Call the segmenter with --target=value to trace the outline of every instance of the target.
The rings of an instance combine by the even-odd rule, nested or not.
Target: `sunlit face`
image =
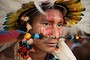
[[[58,39],[60,35],[61,37],[62,33],[62,29],[63,19],[63,15],[62,14],[59,10],[51,9],[46,11],[46,15],[42,15],[42,14],[37,16],[32,23],[32,33],[41,33],[46,36],[55,36],[56,38],[55,39],[51,38],[44,38],[40,40],[39,39],[35,39],[34,41],[34,45],[36,48],[45,52],[51,52],[55,50],[56,45],[58,41],[57,37]]]

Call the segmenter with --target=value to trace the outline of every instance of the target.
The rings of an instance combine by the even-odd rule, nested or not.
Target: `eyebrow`
[[[47,22],[54,23],[54,20],[42,19],[41,18],[41,22]]]

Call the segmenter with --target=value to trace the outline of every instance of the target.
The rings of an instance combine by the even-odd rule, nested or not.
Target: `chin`
[[[50,53],[55,51],[55,47],[49,47],[51,48],[47,48],[46,50],[49,54]]]

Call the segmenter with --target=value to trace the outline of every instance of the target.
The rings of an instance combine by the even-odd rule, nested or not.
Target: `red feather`
[[[16,30],[14,31],[0,31],[0,45],[10,42],[16,42],[18,37],[20,34],[20,32]]]

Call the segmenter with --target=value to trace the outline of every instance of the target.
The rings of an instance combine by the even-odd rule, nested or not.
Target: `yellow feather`
[[[73,19],[68,18],[64,20],[69,23],[69,26],[70,24],[75,26],[78,21],[79,20],[75,20]]]
[[[83,11],[84,7],[80,1],[79,3],[66,6],[68,7],[70,11]]]
[[[74,25],[75,27],[76,23],[70,20],[70,23]]]
[[[70,12],[70,15],[77,16],[83,16],[84,14],[80,12]]]
[[[6,25],[10,27],[11,25],[11,27],[16,25],[15,21],[14,23],[8,24],[10,25],[6,24]]]
[[[77,0],[71,0],[67,2],[63,2],[68,5],[69,5],[73,4],[77,2]],[[64,1],[65,0],[63,0],[63,1]]]
[[[69,14],[68,17],[68,18],[73,19],[79,21],[82,19],[80,16],[74,16]]]
[[[63,2],[63,0],[56,0],[56,4],[57,3]]]

